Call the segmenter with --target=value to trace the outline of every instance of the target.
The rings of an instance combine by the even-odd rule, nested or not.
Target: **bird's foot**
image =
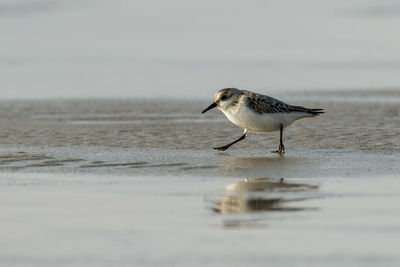
[[[212,148],[218,150],[223,151],[227,150],[230,146],[226,145],[224,146]]]
[[[279,146],[278,150],[274,151],[271,151],[271,153],[275,153],[284,154],[285,153],[285,149],[284,145],[279,145]]]

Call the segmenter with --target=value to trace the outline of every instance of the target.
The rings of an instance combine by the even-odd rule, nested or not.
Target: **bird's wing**
[[[247,105],[255,111],[260,114],[271,113],[288,113],[292,112],[305,113],[310,114],[316,116],[325,112],[323,109],[311,109],[300,106],[295,106],[287,104],[281,101],[271,97],[264,95],[243,90],[243,94],[246,99]]]
[[[262,114],[269,113],[288,113],[295,110],[291,110],[291,106],[281,101],[265,95],[254,93],[245,90],[244,94],[247,99],[247,102],[248,106],[258,113]]]

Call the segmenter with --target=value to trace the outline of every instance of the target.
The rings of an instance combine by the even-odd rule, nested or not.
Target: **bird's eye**
[[[221,100],[226,100],[227,98],[227,96],[226,95],[222,95],[221,98]]]

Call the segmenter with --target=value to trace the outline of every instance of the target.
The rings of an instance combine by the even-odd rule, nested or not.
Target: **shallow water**
[[[289,89],[300,90],[386,88],[400,88],[400,38],[398,34],[400,9],[398,1],[360,0],[340,0],[325,2],[314,0],[292,1],[258,1],[234,2],[227,0],[197,2],[180,0],[160,1],[155,2],[119,0],[107,1],[0,0],[0,42],[0,98],[125,97],[199,97],[206,98],[212,96],[218,88],[233,86],[268,93]]]
[[[2,226],[0,230],[0,258],[3,266],[188,266],[266,266],[398,266],[400,248],[398,242],[400,236],[399,177],[320,178],[247,180],[236,178],[179,177],[175,176],[141,177],[119,176],[1,173],[0,180],[8,180],[8,185],[1,185],[0,205]]]
[[[209,102],[116,100],[0,101],[0,221],[0,265],[11,266],[310,266],[399,266],[400,212],[397,204],[400,199],[400,155],[398,91],[345,94],[332,92],[305,94],[283,94],[280,98],[291,103],[326,109],[327,113],[317,118],[300,120],[285,130],[284,141],[288,152],[281,156],[269,152],[277,147],[278,133],[252,134],[226,152],[214,151],[212,147],[229,142],[241,134],[241,129],[231,124],[216,110],[203,115],[199,113]]]

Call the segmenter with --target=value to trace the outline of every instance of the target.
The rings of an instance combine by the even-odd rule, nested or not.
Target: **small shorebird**
[[[244,129],[243,135],[235,141],[223,146],[214,148],[215,149],[224,151],[234,144],[246,138],[247,132],[263,132],[280,131],[280,142],[278,150],[271,152],[278,153],[284,153],[285,149],[283,142],[283,129],[291,124],[298,119],[317,116],[324,113],[323,109],[311,109],[299,106],[290,105],[268,96],[244,90],[240,90],[235,88],[226,88],[218,91],[214,98],[214,102],[201,113],[204,113],[216,107],[221,110],[230,121],[236,125]]]

